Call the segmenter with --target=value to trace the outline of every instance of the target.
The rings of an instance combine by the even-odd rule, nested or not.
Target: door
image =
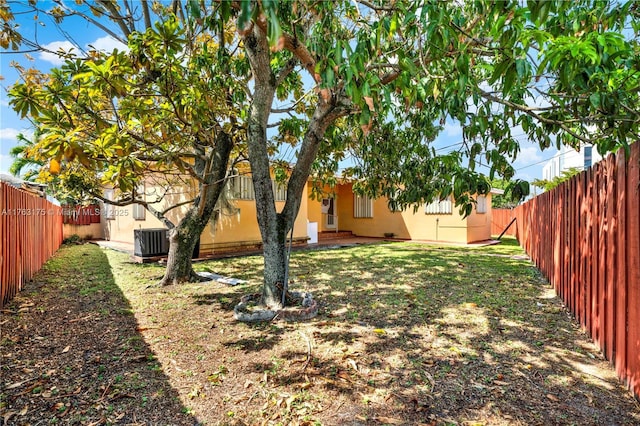
[[[322,212],[325,218],[324,225],[325,229],[337,229],[337,218],[335,206],[335,198],[326,198],[322,200]]]

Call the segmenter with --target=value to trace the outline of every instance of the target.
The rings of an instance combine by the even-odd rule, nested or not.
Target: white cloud
[[[96,50],[105,52],[110,53],[115,49],[122,51],[128,50],[128,47],[124,44],[110,36],[106,36],[96,39],[94,42],[88,43],[87,47],[92,46]]]
[[[18,134],[21,133],[18,129],[12,128],[1,128],[0,131],[0,139],[5,140],[14,140],[16,139]]]
[[[42,46],[48,50],[47,52],[41,52],[39,55],[39,59],[50,63],[55,66],[59,66],[63,64],[65,59],[65,54],[79,55],[83,53],[71,42],[66,40],[64,41],[55,41]],[[122,51],[128,50],[127,46],[114,38],[110,36],[103,36],[87,44],[85,48],[111,53],[115,49]]]
[[[447,121],[444,126],[444,132],[447,136],[456,137],[461,137],[462,135],[462,128],[458,122],[453,123],[448,121]]]
[[[22,134],[25,138],[30,139],[33,135],[33,130],[27,129],[5,128],[0,128],[0,140],[4,140],[17,141],[18,134]]]
[[[70,53],[75,54],[79,53],[77,48],[69,41],[55,41],[42,46],[49,51],[39,53],[39,59],[50,63],[55,66],[59,66],[63,64],[65,59],[64,54]]]
[[[535,163],[543,160],[540,149],[534,146],[529,146],[527,147],[521,147],[520,151],[514,163],[515,164],[520,164],[527,165]]]

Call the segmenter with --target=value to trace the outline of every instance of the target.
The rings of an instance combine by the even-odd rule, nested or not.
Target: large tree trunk
[[[203,169],[202,175],[205,183],[200,185],[200,193],[187,213],[177,226],[169,231],[169,251],[165,273],[159,284],[162,286],[197,281],[198,277],[192,269],[192,255],[198,239],[212,217],[218,200],[225,186],[228,162],[233,144],[231,137],[220,130],[216,138],[216,144],[212,156]]]
[[[161,286],[198,281],[199,278],[192,268],[192,257],[198,238],[206,226],[206,221],[203,227],[197,216],[196,208],[193,207],[174,229],[169,230],[169,250],[165,274],[160,283]]]
[[[262,291],[262,303],[266,306],[272,309],[280,309],[284,307],[283,300],[283,292],[287,279],[286,274],[286,270],[288,266],[288,260],[285,237],[286,233],[285,225],[280,214],[277,219],[278,225],[275,234],[263,239],[264,271],[264,283]],[[269,227],[261,227],[261,232],[263,228],[269,236]]]
[[[274,310],[283,308],[283,292],[286,287],[288,263],[287,248],[287,236],[292,229],[301,203],[301,198],[309,176],[312,164],[317,155],[320,144],[329,125],[347,111],[340,107],[337,96],[319,97],[317,107],[312,117],[298,154],[298,158],[287,186],[287,199],[282,212],[277,214],[271,180],[266,130],[276,87],[276,79],[270,66],[270,51],[265,33],[256,24],[244,40],[248,58],[255,78],[254,98],[250,111],[248,123],[248,152],[255,192],[258,223],[262,237],[264,256],[264,282],[262,294],[262,304]]]
[[[248,151],[256,200],[257,218],[263,244],[264,256],[264,283],[261,304],[275,310],[282,308],[282,288],[284,284],[286,263],[286,254],[283,234],[287,234],[285,228],[279,229],[283,224],[276,211],[273,190],[271,182],[269,156],[267,150],[267,140],[266,129],[275,92],[275,78],[270,66],[270,56],[269,47],[266,35],[258,26],[254,26],[251,32],[245,36],[244,43],[253,72],[255,78],[254,97],[250,110],[247,133]]]
[[[296,218],[299,212],[301,201],[310,172],[312,164],[316,157],[326,129],[339,115],[338,110],[334,104],[325,102],[321,100],[318,105],[310,121],[309,127],[301,145],[296,164],[289,179],[287,187],[287,198],[282,213],[276,213],[268,171],[259,174],[263,177],[258,181],[264,181],[266,175],[269,180],[269,187],[265,188],[265,192],[269,191],[272,195],[260,193],[256,190],[256,200],[258,208],[258,219],[263,240],[264,254],[264,284],[262,294],[263,303],[268,306],[282,308],[284,303],[283,290],[287,288],[288,253],[287,246],[287,237],[292,230]],[[253,166],[251,171],[255,173]]]

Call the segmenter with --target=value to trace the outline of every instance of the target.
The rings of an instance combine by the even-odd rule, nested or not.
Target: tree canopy
[[[86,196],[101,199],[117,205],[142,204],[173,231],[165,283],[196,278],[189,260],[198,237],[210,219],[223,188],[233,146],[245,137],[236,115],[242,114],[246,81],[242,61],[227,54],[225,43],[232,28],[221,26],[216,32],[206,31],[201,20],[191,10],[143,1],[137,4],[102,2],[79,2],[72,8],[59,1],[55,7],[43,11],[37,2],[21,6],[38,18],[39,14],[52,16],[60,25],[71,16],[79,16],[122,42],[125,48],[105,52],[92,49],[61,53],[67,58],[63,65],[46,73],[17,66],[22,79],[9,90],[10,104],[22,117],[29,118],[37,129],[37,138],[24,152],[32,160],[48,164],[40,170],[41,181],[63,181],[68,186],[80,186]],[[43,49],[32,40],[24,40],[11,21],[12,14],[3,3],[5,25],[9,40]],[[169,193],[175,193],[177,187],[192,198],[168,205],[161,211],[153,207]],[[167,212],[182,205],[188,207],[177,221],[168,219]],[[105,186],[117,190],[116,200],[105,200],[102,193]],[[178,273],[172,260],[180,257]],[[81,7],[89,7],[86,14]]]
[[[491,178],[513,179],[513,161],[520,153],[520,134],[542,147],[593,143],[601,153],[630,145],[638,136],[638,6],[633,2],[583,0],[570,2],[552,1],[458,2],[387,0],[287,1],[181,1],[142,3],[77,1],[116,23],[130,50],[105,54],[94,52],[81,60],[68,60],[63,67],[32,83],[29,75],[12,89],[12,105],[26,116],[37,117],[39,127],[46,130],[39,152],[96,169],[126,190],[134,188],[132,172],[145,171],[153,154],[160,173],[199,176],[192,168],[203,166],[201,152],[220,134],[245,143],[255,189],[259,223],[265,250],[265,288],[262,299],[274,306],[286,287],[287,266],[284,244],[299,209],[301,197],[310,175],[334,179],[341,161],[350,155],[353,163],[342,173],[356,182],[355,189],[372,196],[386,195],[397,208],[452,195],[465,214],[471,211],[475,195],[488,192]],[[445,124],[452,121],[463,127],[463,140],[454,151],[440,152],[432,143]],[[281,212],[276,210],[271,182],[272,170],[287,186],[287,200]],[[7,8],[3,4],[4,47],[21,41]],[[519,199],[528,193],[528,183],[514,181],[507,190]],[[79,13],[60,4],[47,12],[63,20],[68,14]],[[277,161],[288,146],[294,154],[292,161]],[[83,14],[84,18],[101,26],[100,19]]]
[[[540,188],[544,191],[549,191],[555,188],[561,184],[569,180],[583,171],[583,169],[575,167],[573,167],[566,170],[563,170],[560,175],[555,177],[551,179],[536,179],[531,183],[535,186]]]

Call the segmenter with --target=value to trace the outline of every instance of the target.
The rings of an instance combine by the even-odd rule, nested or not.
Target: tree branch
[[[276,78],[276,87],[283,83],[283,82],[289,74],[293,71],[295,67],[296,62],[292,57],[287,63],[280,72]]]
[[[354,2],[355,3],[360,4],[370,9],[378,12],[383,11],[394,11],[397,9],[396,8],[389,6],[377,6],[367,0],[353,0]]]
[[[126,35],[124,39],[121,35],[117,34],[96,20],[89,16],[83,13],[76,10],[70,9],[60,0],[54,0],[56,4],[63,8],[65,11],[71,15],[76,15],[81,17],[102,30],[110,36],[117,40],[126,45],[128,35]]]
[[[148,29],[152,27],[150,16],[148,1],[149,0],[141,0],[143,14],[145,26],[145,29]]]
[[[132,31],[125,23],[125,19],[118,11],[114,4],[107,0],[97,0],[98,4],[102,5],[106,10],[110,13],[109,18],[117,24],[125,36],[127,40]],[[126,44],[126,40],[124,43]]]
[[[530,116],[543,123],[556,125],[569,134],[579,140],[586,143],[591,143],[591,140],[577,133],[573,130],[567,127],[565,122],[544,117],[537,113],[535,109],[500,98],[488,92],[479,89],[480,95],[484,98],[522,112]]]

